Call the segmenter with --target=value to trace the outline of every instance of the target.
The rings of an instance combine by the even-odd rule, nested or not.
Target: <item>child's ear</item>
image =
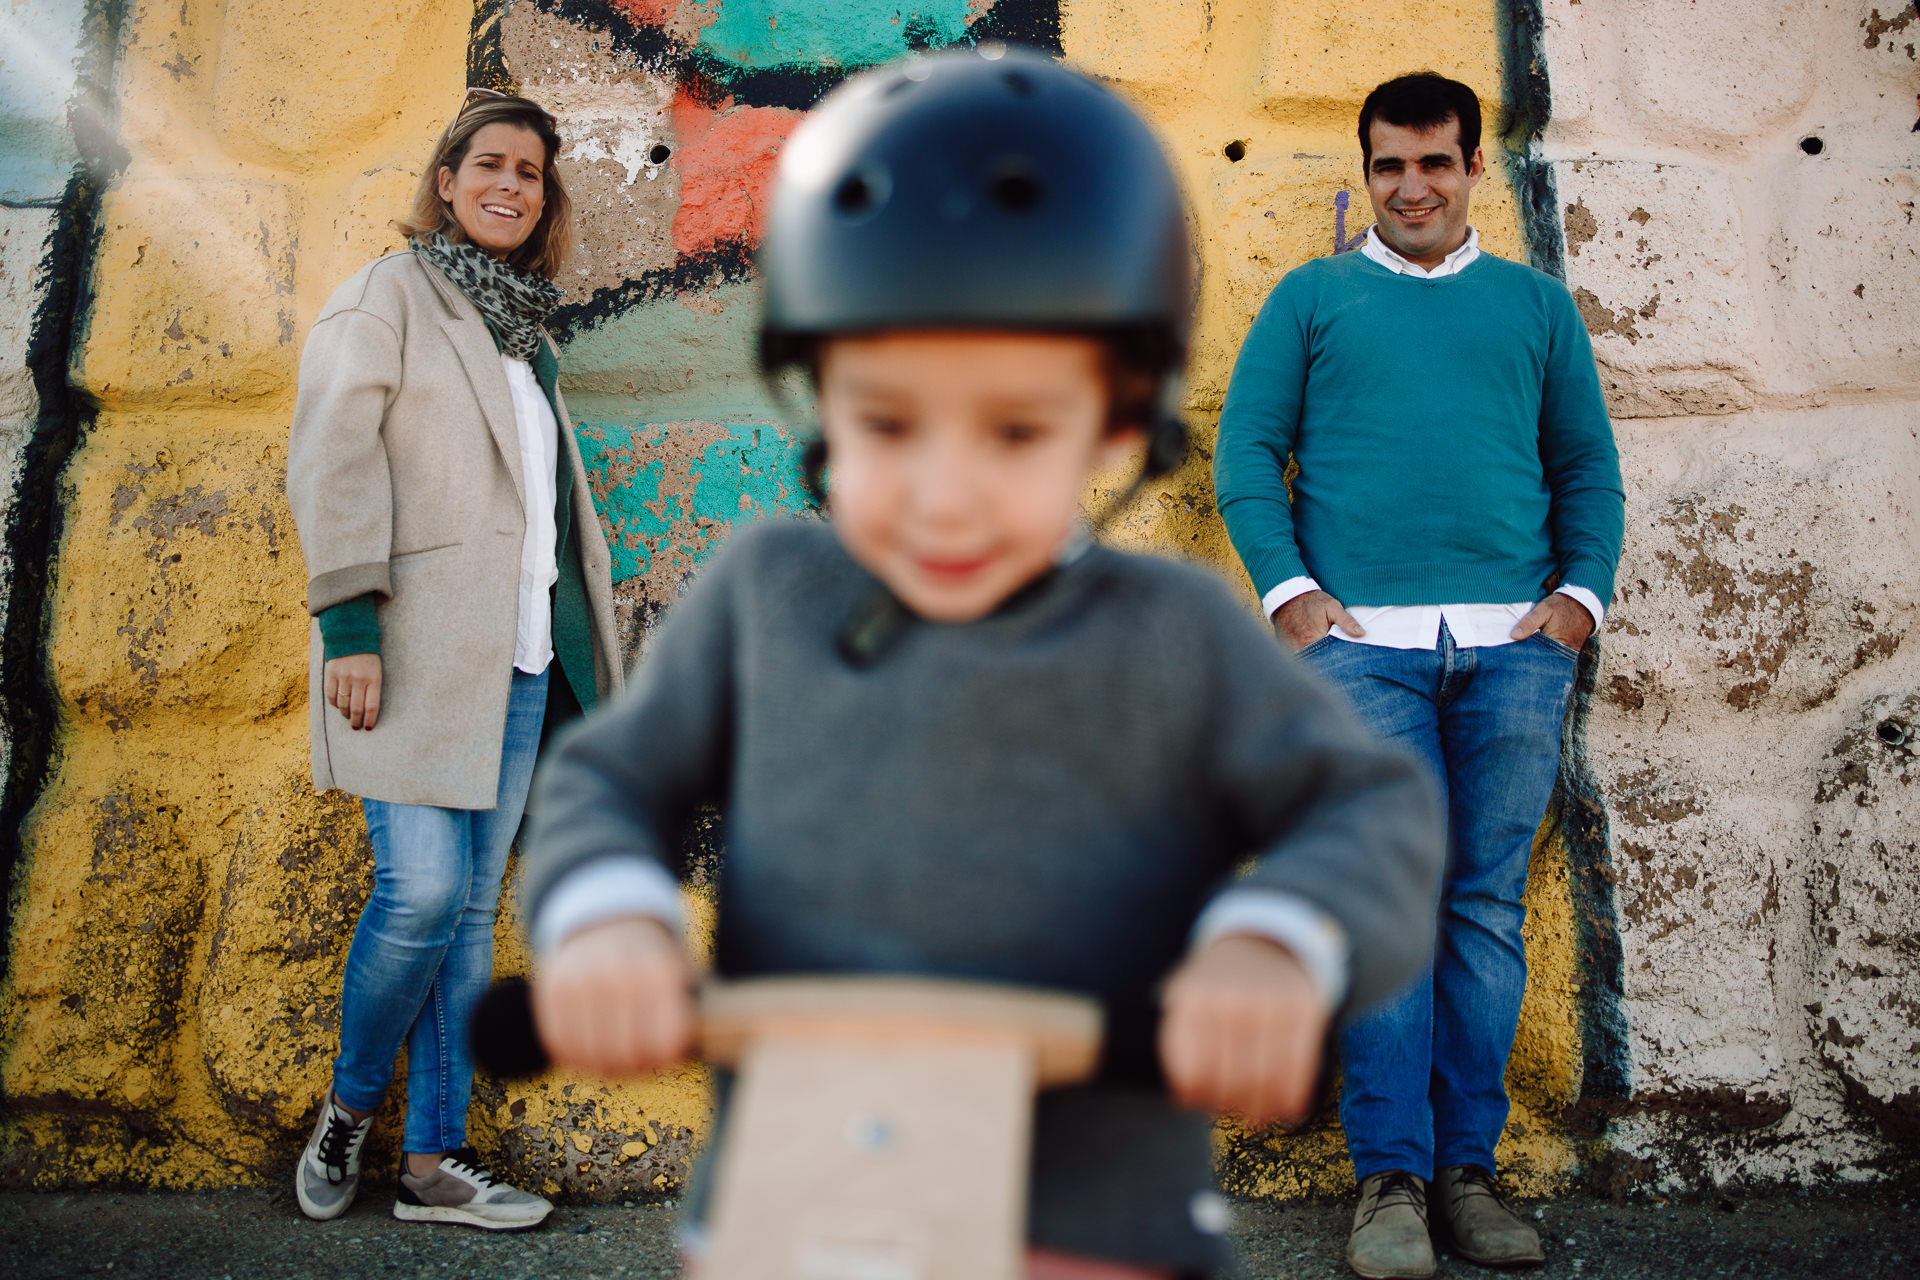
[[[1104,435],[1097,449],[1095,464],[1097,470],[1113,469],[1131,461],[1146,444],[1146,431],[1137,424],[1112,429]]]

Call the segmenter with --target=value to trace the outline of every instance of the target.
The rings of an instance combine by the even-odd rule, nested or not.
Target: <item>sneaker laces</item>
[[[479,1187],[484,1190],[498,1184],[498,1178],[482,1161],[475,1150],[469,1147],[463,1147],[444,1154],[442,1163],[451,1164],[455,1170],[471,1180]]]
[[[1373,1202],[1366,1212],[1362,1225],[1368,1224],[1379,1211],[1390,1206],[1404,1205],[1413,1208],[1424,1225],[1427,1220],[1427,1205],[1423,1184],[1417,1176],[1407,1172],[1395,1170],[1380,1176],[1380,1181],[1375,1185]]]
[[[330,1183],[337,1185],[345,1181],[348,1175],[348,1165],[366,1134],[366,1130],[334,1102],[329,1099],[328,1123],[319,1143],[318,1158]]]

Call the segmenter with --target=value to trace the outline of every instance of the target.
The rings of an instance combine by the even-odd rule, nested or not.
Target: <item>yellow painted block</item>
[[[157,732],[186,708],[200,725],[220,730],[285,714],[304,722],[308,622],[304,606],[306,573],[283,492],[285,441],[282,420],[172,415],[144,418],[106,415],[67,473],[73,491],[51,616],[51,660],[56,686],[71,716],[122,732]]]
[[[1352,123],[1365,96],[1378,83],[1411,71],[1432,70],[1468,83],[1479,94],[1490,126],[1501,100],[1500,47],[1493,0],[1429,0],[1415,10],[1398,0],[1353,0],[1336,6],[1295,1],[1275,5],[1263,52],[1258,94],[1262,109],[1277,118],[1303,121],[1335,116]]]
[[[149,164],[201,169],[209,162],[219,164],[220,140],[211,118],[210,97],[220,44],[221,0],[181,0],[174,4],[139,4],[129,6],[128,28],[114,101],[118,141],[129,150],[134,165]]]
[[[472,9],[422,0],[388,0],[374,17],[365,5],[324,0],[229,0],[225,9],[213,103],[225,152],[234,158],[299,173],[325,169],[409,114],[436,115],[441,125],[459,108],[461,90],[439,77],[420,75],[422,64],[466,32]]]
[[[1117,82],[1138,99],[1160,105],[1190,94],[1196,80],[1204,79],[1210,59],[1216,5],[1206,0],[1069,0],[1061,6],[1062,46],[1070,62],[1094,74]]]
[[[298,359],[294,310],[296,194],[279,183],[197,176],[147,168],[118,182],[103,198],[100,216],[101,240],[93,264],[94,298],[73,381],[104,408],[119,410],[248,405],[255,408],[290,405]]]

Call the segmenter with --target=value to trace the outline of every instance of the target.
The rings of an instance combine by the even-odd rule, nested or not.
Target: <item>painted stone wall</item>
[[[85,19],[82,6],[50,0],[32,0],[0,9],[0,129],[0,528],[13,529],[22,457],[41,424],[43,407],[33,362],[36,328],[45,331],[60,298],[53,282],[64,272],[56,237],[80,159],[67,114],[76,103]],[[19,539],[9,537],[0,548],[0,634],[6,630]],[[0,780],[11,774],[13,716],[0,717]]]
[[[1365,90],[1388,75],[1429,66],[1475,83],[1489,107],[1489,176],[1475,203],[1488,249],[1569,273],[1600,350],[1634,490],[1627,565],[1599,665],[1587,664],[1560,796],[1536,847],[1529,899],[1529,980],[1502,1163],[1531,1192],[1595,1171],[1617,1183],[1725,1172],[1791,1176],[1869,1170],[1914,1107],[1903,1041],[1915,876],[1900,820],[1915,708],[1898,641],[1916,600],[1911,557],[1914,369],[1897,216],[1912,209],[1912,156],[1865,124],[1869,95],[1912,73],[1901,21],[1831,3],[1811,33],[1803,101],[1772,103],[1785,73],[1740,62],[1707,16],[1674,23],[1679,71],[1648,64],[1627,32],[1652,6],[1599,0],[1430,0],[1416,30],[1397,0],[722,0],[130,0],[96,38],[114,109],[67,365],[83,428],[70,459],[41,468],[41,505],[60,535],[51,592],[28,612],[27,650],[51,717],[15,867],[0,1032],[0,1182],[198,1185],[283,1179],[328,1073],[347,935],[366,893],[369,852],[357,805],[311,794],[306,763],[304,568],[281,491],[294,370],[307,326],[334,285],[396,240],[390,226],[465,84],[517,85],[559,116],[582,237],[559,315],[563,378],[613,553],[622,632],[630,655],[733,526],[798,507],[795,434],[751,366],[754,249],[771,166],[804,111],[851,70],[917,48],[989,40],[1034,42],[1113,82],[1149,111],[1189,188],[1202,262],[1201,319],[1187,397],[1196,457],[1128,511],[1115,536],[1199,560],[1245,586],[1211,502],[1211,437],[1237,345],[1267,289],[1295,263],[1355,246],[1369,221],[1352,123]],[[479,1089],[474,1138],[529,1184],[596,1198],[675,1195],[706,1121],[705,1077],[692,1069],[620,1088],[569,1076]],[[1332,1116],[1296,1136],[1222,1133],[1228,1185],[1257,1194],[1327,1193],[1352,1181]],[[700,948],[719,840],[699,836],[687,896]],[[1710,1162],[1679,1160],[1692,1124],[1732,1126]],[[526,965],[510,908],[498,932],[502,971]],[[1705,66],[1714,73],[1679,107],[1654,100]],[[375,1169],[398,1127],[394,1107],[376,1130]],[[1728,973],[1723,994],[1700,990],[1700,965]],[[1837,254],[1862,288],[1832,294]],[[1816,127],[1831,150],[1810,157],[1797,142]]]
[[[1714,0],[1679,6],[1621,0],[1550,0],[1543,15],[1553,117],[1543,142],[1559,190],[1567,278],[1593,335],[1623,455],[1629,530],[1587,742],[1610,814],[1631,1092],[1609,1133],[1629,1174],[1668,1182],[1868,1175],[1920,1135],[1920,865],[1920,789],[1912,745],[1920,726],[1920,656],[1911,637],[1920,610],[1920,408],[1920,137],[1915,128],[1920,12],[1905,2]]]

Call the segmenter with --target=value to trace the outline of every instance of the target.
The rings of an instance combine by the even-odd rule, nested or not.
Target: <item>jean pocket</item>
[[[1534,632],[1531,638],[1538,640],[1558,654],[1571,660],[1578,660],[1580,651],[1557,640],[1548,635],[1544,630]]]
[[[1297,659],[1306,659],[1317,654],[1336,641],[1336,637],[1329,633],[1294,651],[1293,656]]]

